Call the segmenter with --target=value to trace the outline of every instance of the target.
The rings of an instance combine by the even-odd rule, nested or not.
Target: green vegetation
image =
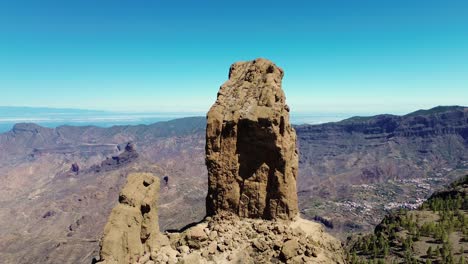
[[[401,210],[385,217],[380,225],[376,227],[374,234],[362,236],[349,241],[348,262],[353,264],[362,263],[429,263],[440,264],[445,263],[449,264],[466,263],[468,255],[463,251],[468,245],[468,199],[465,193],[465,188],[468,189],[468,175],[452,184],[448,190],[434,194],[417,210],[412,211],[406,210]]]

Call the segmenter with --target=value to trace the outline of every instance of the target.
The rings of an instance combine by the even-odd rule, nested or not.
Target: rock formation
[[[156,249],[158,243],[157,240],[159,233],[157,206],[159,187],[159,179],[152,174],[148,173],[133,173],[128,175],[127,182],[119,196],[119,203],[112,211],[104,230],[103,237],[101,241],[100,259],[107,263],[132,263],[139,260],[139,258]]]
[[[296,151],[296,134],[289,122],[289,112],[281,86],[283,71],[271,62],[264,59],[258,59],[251,62],[234,63],[231,67],[229,80],[221,87],[216,104],[209,110],[206,137],[206,159],[209,181],[207,201],[207,217],[200,222],[192,224],[180,232],[167,232],[158,237],[157,246],[141,240],[155,237],[147,225],[139,231],[138,221],[134,225],[133,218],[119,212],[129,210],[137,217],[145,219],[145,210],[138,210],[139,206],[128,206],[127,199],[120,199],[121,203],[114,210],[106,227],[101,256],[106,260],[111,258],[128,261],[130,255],[138,263],[152,264],[157,263],[185,263],[189,264],[208,263],[345,263],[344,256],[340,242],[324,232],[320,224],[304,220],[299,217],[296,190],[296,179],[298,163],[298,155]],[[144,190],[141,183],[142,179],[138,178],[135,184],[139,187],[130,193],[134,194]],[[105,247],[107,241],[109,250]],[[158,224],[153,220],[152,225]],[[134,226],[134,230],[128,230]]]
[[[206,144],[206,160],[209,182],[207,200],[207,215],[213,215],[223,211],[232,212],[242,217],[270,219],[291,219],[297,215],[298,209],[296,186],[296,179],[298,164],[298,155],[296,151],[296,134],[289,122],[289,111],[281,85],[283,70],[268,60],[262,59],[257,59],[253,61],[233,63],[229,72],[229,80],[221,86],[216,101],[207,114]]]
[[[139,155],[134,144],[135,143],[130,142],[126,144],[126,145],[123,152],[119,153],[119,155],[113,156],[111,158],[107,158],[98,165],[92,166],[90,169],[96,172],[107,171],[112,170],[117,168],[128,164],[134,161],[138,158]]]

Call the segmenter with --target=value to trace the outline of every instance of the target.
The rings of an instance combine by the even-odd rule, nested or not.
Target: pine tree
[[[429,246],[429,248],[427,250],[426,255],[427,253],[427,258],[432,258],[433,256],[433,250],[431,246]]]
[[[459,257],[458,264],[465,264],[465,259],[463,255]]]
[[[386,243],[383,247],[383,253],[384,257],[388,256],[389,252],[389,245]]]

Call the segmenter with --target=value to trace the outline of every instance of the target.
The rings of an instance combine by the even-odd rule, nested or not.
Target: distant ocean
[[[179,118],[191,116],[204,116],[206,113],[124,113],[100,111],[88,110],[64,109],[38,108],[18,107],[0,107],[0,133],[9,131],[17,123],[34,123],[43,126],[53,128],[63,125],[82,126],[87,126],[89,125],[103,127],[108,127],[116,125],[136,125],[143,124],[147,125],[162,121],[166,121]],[[291,122],[294,124],[315,124],[338,121],[350,117],[350,114],[327,113],[291,113]]]
[[[331,122],[335,122],[343,120],[351,117],[353,116],[360,115],[362,114],[342,113],[298,113],[292,112],[290,116],[290,120],[292,124],[298,125],[303,124],[319,124]]]

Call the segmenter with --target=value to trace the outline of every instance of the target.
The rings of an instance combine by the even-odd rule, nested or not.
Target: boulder
[[[297,239],[293,239],[286,241],[281,249],[280,256],[282,259],[282,260],[286,261],[298,255],[299,244]]]

